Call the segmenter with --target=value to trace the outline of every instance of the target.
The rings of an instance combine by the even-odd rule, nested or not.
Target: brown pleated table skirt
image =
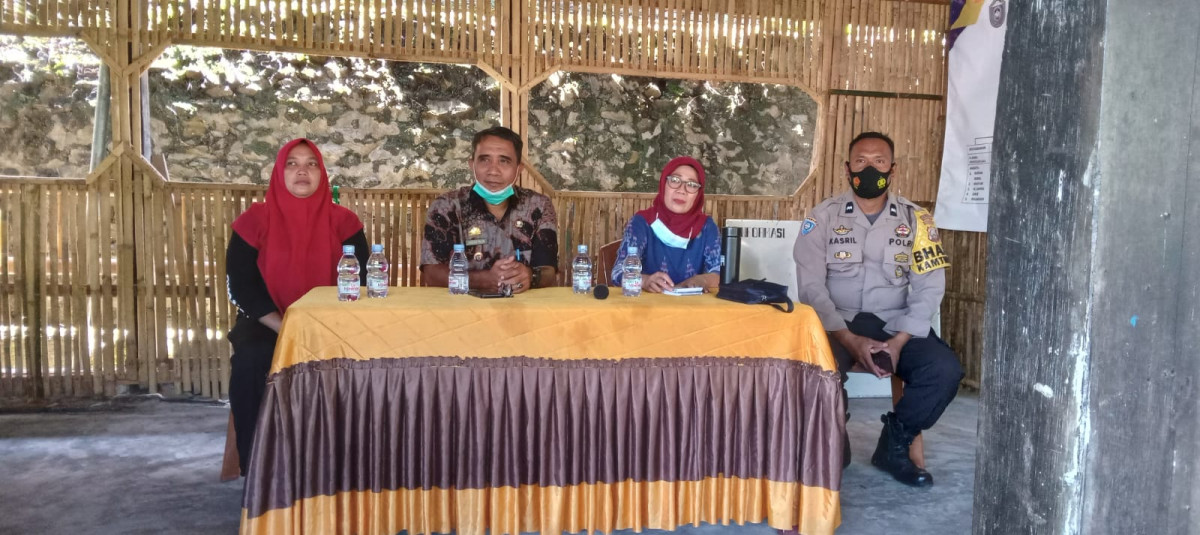
[[[710,295],[683,297],[655,295],[599,301],[557,288],[530,291],[510,299],[483,300],[430,288],[394,288],[387,298],[338,303],[334,288],[317,288],[288,309],[258,424],[243,503],[242,533],[458,533],[462,535],[581,532],[637,528],[672,529],[683,524],[757,523],[814,534],[832,533],[840,522],[839,498],[844,410],[838,378],[824,331],[812,309],[800,305],[793,314],[720,300]]]

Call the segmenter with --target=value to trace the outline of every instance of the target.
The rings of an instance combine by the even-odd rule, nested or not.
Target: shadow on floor
[[[229,409],[221,405],[143,401],[103,404],[102,410],[91,410],[0,414],[0,534],[88,533],[93,534],[236,534],[240,516],[241,482],[217,482]],[[936,484],[930,489],[910,489],[868,464],[881,426],[877,417],[890,407],[887,399],[851,399],[852,418],[849,424],[854,463],[844,472],[842,492],[842,525],[838,534],[961,534],[970,533],[978,400],[974,394],[963,394],[952,403],[939,425],[926,434],[926,457]],[[675,532],[690,535],[774,535],[776,531],[762,526],[686,526]]]

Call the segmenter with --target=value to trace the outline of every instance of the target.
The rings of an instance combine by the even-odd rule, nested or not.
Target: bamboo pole
[[[67,388],[65,395],[74,396],[82,393],[82,384],[81,380],[84,370],[78,358],[82,353],[81,348],[78,343],[82,330],[86,328],[86,324],[79,315],[80,305],[79,298],[80,280],[78,267],[84,259],[80,253],[78,236],[81,223],[78,210],[79,191],[77,187],[64,188],[62,230],[64,235],[63,252],[63,265],[65,282],[62,288],[64,315],[67,332],[67,342],[64,346],[64,353],[60,358],[65,365],[66,384]]]
[[[44,395],[41,382],[42,371],[40,362],[41,356],[40,338],[38,334],[40,307],[37,302],[39,291],[36,279],[39,270],[36,264],[41,255],[40,242],[35,232],[40,204],[39,187],[32,185],[25,185],[20,188],[20,197],[27,199],[20,207],[20,222],[19,227],[22,238],[18,249],[19,269],[17,276],[18,301],[21,305],[21,320],[19,326],[21,346],[16,369],[24,369],[29,376],[33,391],[28,394],[40,397]]]
[[[19,212],[14,218],[14,213],[19,211],[19,187],[13,184],[0,184],[0,204],[3,208],[0,212],[0,278],[0,283],[5,289],[13,288],[0,294],[0,319],[3,323],[0,327],[0,394],[7,396],[16,396],[14,385],[19,352],[14,348],[21,326],[11,302],[20,289],[14,264],[22,262],[21,252],[10,237],[14,235],[22,236],[19,224]]]
[[[55,229],[47,233],[52,242],[49,253],[49,289],[47,293],[49,298],[49,327],[52,331],[51,337],[53,342],[48,360],[51,368],[48,378],[59,395],[70,395],[72,372],[69,360],[65,358],[65,350],[70,346],[64,346],[64,339],[67,333],[69,300],[66,296],[64,290],[69,284],[66,272],[67,256],[63,232],[70,227],[65,226],[66,196],[66,187],[60,183],[49,187],[50,194],[47,199],[49,216],[45,229]]]

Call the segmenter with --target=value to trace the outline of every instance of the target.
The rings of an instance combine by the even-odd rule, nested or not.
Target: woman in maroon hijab
[[[246,473],[256,420],[283,314],[290,305],[314,287],[336,285],[336,263],[341,257],[343,245],[353,245],[361,266],[365,264],[369,252],[361,221],[352,211],[332,203],[328,176],[320,153],[312,141],[298,138],[289,142],[278,152],[264,203],[256,203],[234,221],[226,259],[229,296],[237,308],[237,318],[229,337],[233,350],[229,393],[242,475]]]
[[[670,160],[661,173],[658,192],[651,207],[636,213],[626,227],[611,276],[614,285],[620,285],[623,272],[622,268],[630,246],[636,246],[643,265],[643,290],[658,293],[678,287],[697,287],[710,288],[719,286],[720,256],[721,252],[719,231],[714,221],[703,212],[704,204],[705,170],[698,161],[690,157],[678,157]]]

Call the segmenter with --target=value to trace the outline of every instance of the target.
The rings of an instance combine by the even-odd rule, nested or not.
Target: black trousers
[[[922,431],[933,426],[956,395],[964,373],[958,358],[952,349],[931,330],[928,335],[922,338],[913,337],[904,346],[901,351],[896,373],[905,383],[904,394],[894,410],[899,421],[914,432]],[[860,313],[846,325],[852,333],[880,341],[886,341],[892,337],[884,329],[886,322],[871,313]],[[830,335],[830,343],[844,385],[849,370],[854,364],[853,356]]]
[[[234,422],[241,475],[246,475],[259,411],[265,390],[266,378],[270,368],[277,339],[277,333],[255,320],[240,317],[228,336],[233,349],[229,390],[230,407]]]

